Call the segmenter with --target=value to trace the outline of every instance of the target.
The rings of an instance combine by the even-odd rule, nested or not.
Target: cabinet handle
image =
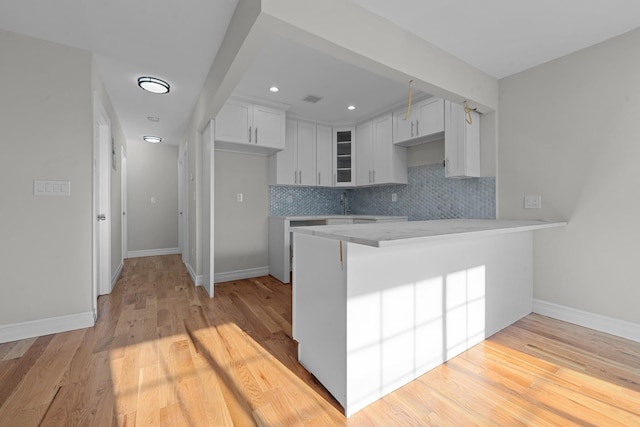
[[[372,177],[371,179],[372,173],[371,175],[371,170],[369,170],[368,173],[368,182],[371,183],[372,181]]]
[[[302,171],[299,171],[299,183],[302,184]]]
[[[318,172],[318,180],[317,184],[320,185],[321,183],[321,174],[322,173]]]
[[[249,130],[249,143],[253,142],[252,141],[252,128],[250,125]]]
[[[372,173],[372,183],[375,183],[375,170],[373,170]]]
[[[414,135],[414,123],[415,122],[411,121],[411,137],[415,136]]]
[[[294,171],[294,184],[297,184],[297,171]]]
[[[445,176],[449,174],[449,159],[447,158],[445,158]]]
[[[258,129],[256,126],[255,131],[255,143],[258,144]]]
[[[416,136],[419,136],[420,135],[419,130],[419,122],[420,121],[416,120]]]

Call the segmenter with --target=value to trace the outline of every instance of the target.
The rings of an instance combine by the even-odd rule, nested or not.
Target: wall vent
[[[302,100],[304,101],[312,103],[316,103],[323,98],[316,96],[312,95],[308,95]]]

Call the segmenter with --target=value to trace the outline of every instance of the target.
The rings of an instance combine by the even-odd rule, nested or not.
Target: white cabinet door
[[[253,125],[252,129],[253,135],[249,141],[261,146],[283,150],[285,147],[285,112],[277,109],[257,105],[253,105]]]
[[[228,100],[224,105],[216,117],[215,124],[215,139],[222,141],[236,143],[250,143],[250,129],[253,119],[253,106],[249,103],[232,100]]]
[[[360,186],[372,184],[373,158],[373,143],[372,122],[370,121],[358,126],[356,130],[356,146],[357,156],[356,179],[356,185]]]
[[[406,107],[393,113],[393,143],[408,146],[440,139],[444,130],[444,99],[432,97],[412,105],[410,117],[406,119]]]
[[[302,185],[316,185],[316,124],[300,121],[299,120],[297,132],[297,170],[298,175],[297,184]]]
[[[398,183],[403,184],[408,182],[407,167],[407,148],[394,145],[392,141],[392,125],[393,119],[391,113],[372,120],[372,163],[371,184],[379,184]]]
[[[355,166],[356,155],[354,135],[355,137],[355,127],[348,127],[344,128],[333,128],[333,154],[334,186],[347,187],[355,185]]]
[[[297,153],[297,120],[286,119],[285,144],[285,149],[271,156],[270,161],[270,185],[292,185],[296,184],[298,180],[296,159]]]
[[[480,177],[480,134],[479,127],[480,115],[474,111],[470,111],[470,117],[465,112],[463,106],[453,103],[449,101],[445,101],[445,176],[462,178],[465,177]],[[471,123],[468,123],[469,118]]]
[[[416,105],[416,122],[415,129],[417,137],[425,137],[430,135],[439,133],[444,131],[444,100],[440,98],[430,98]]]
[[[405,107],[399,110],[398,110],[393,113],[393,143],[398,143],[410,140],[413,138],[414,134],[413,128],[414,112],[407,118],[407,107]]]
[[[320,125],[316,125],[316,161],[317,183],[318,186],[332,186],[332,131],[331,127]]]

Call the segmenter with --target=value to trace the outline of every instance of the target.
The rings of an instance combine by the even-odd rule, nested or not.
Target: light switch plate
[[[70,196],[70,181],[63,181],[41,180],[33,180],[33,189],[34,195],[39,196],[45,195],[46,196]]]
[[[535,195],[525,195],[524,202],[524,208],[527,209],[540,209],[541,207],[541,196]]]

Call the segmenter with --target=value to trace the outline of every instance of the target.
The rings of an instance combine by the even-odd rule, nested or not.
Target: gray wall
[[[178,147],[174,146],[134,141],[129,141],[127,154],[128,173],[127,177],[128,231],[128,248],[130,252],[137,251],[178,248]]]
[[[639,117],[640,113],[640,29],[611,40],[507,78],[500,81],[498,193],[499,207],[498,216],[504,218],[539,218],[570,221],[567,228],[537,232],[535,237],[534,296],[538,299],[640,324],[640,288],[637,277],[640,200],[638,196],[640,145]],[[523,210],[523,198],[525,194],[542,195],[542,210]]]
[[[216,273],[264,267],[268,265],[268,220],[269,210],[268,157],[233,153],[215,150],[215,245],[214,260]],[[243,202],[237,202],[237,193],[243,193]]]
[[[0,206],[0,325],[91,312],[92,256],[92,60],[89,52],[31,38],[0,30],[0,148],[0,180],[3,184],[3,200]],[[33,196],[33,179],[71,181],[71,197]]]

